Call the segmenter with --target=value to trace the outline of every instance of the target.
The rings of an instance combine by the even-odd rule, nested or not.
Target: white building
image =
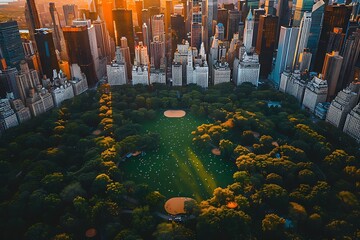
[[[107,65],[107,77],[109,85],[113,86],[116,85],[122,85],[127,84],[128,80],[127,78],[126,65],[123,63],[112,63],[109,65]]]
[[[285,92],[293,96],[301,103],[303,102],[303,99],[305,90],[307,83],[307,81],[301,78],[301,75],[299,70],[295,70],[291,75],[287,82],[286,89],[286,91]]]
[[[326,121],[338,128],[343,128],[346,118],[346,117],[350,111],[354,108],[357,103],[358,99],[358,94],[354,92],[351,91],[350,88],[346,88],[338,93],[334,100],[331,103],[326,117]]]
[[[308,109],[312,112],[314,112],[316,107],[318,103],[325,102],[327,97],[327,89],[328,91],[327,81],[319,78],[315,76],[307,85],[305,91],[304,97],[302,103],[304,107]]]
[[[227,62],[221,61],[223,62],[217,62],[213,65],[212,76],[213,83],[214,85],[227,82],[230,82],[231,76],[231,71]]]
[[[16,113],[17,118],[19,123],[22,123],[30,119],[31,119],[31,115],[30,110],[29,108],[24,106],[24,104],[21,99],[13,99],[15,100],[10,100],[11,105],[14,110]]]
[[[52,95],[55,106],[60,106],[62,102],[68,99],[70,99],[74,97],[74,91],[71,83],[70,82],[66,82],[66,83],[61,85],[52,91]]]
[[[249,55],[245,52],[244,55],[242,59],[240,60],[237,73],[238,73],[237,78],[233,80],[235,81],[238,86],[245,82],[249,82],[256,86],[258,86],[260,72],[260,68],[259,59],[258,55],[255,53]]]
[[[78,95],[88,90],[88,86],[86,77],[84,73],[82,73],[80,67],[79,68],[78,64],[72,64],[71,69],[71,74],[73,77],[70,81],[71,85],[72,83],[73,90],[75,95]]]
[[[178,62],[174,62],[172,65],[172,85],[175,86],[182,86],[183,75],[182,72],[182,64]]]
[[[343,131],[349,135],[354,138],[359,142],[360,142],[360,103],[355,106],[347,116],[344,126]]]
[[[155,71],[150,71],[150,84],[157,83],[167,84],[166,83],[166,75],[164,71],[158,70],[153,70]]]
[[[149,85],[149,76],[148,67],[146,66],[133,66],[132,75],[132,83],[133,85],[140,84]]]
[[[246,49],[247,52],[250,52],[252,47],[253,36],[254,26],[254,19],[252,13],[252,9],[250,9],[247,17],[245,22],[244,35],[244,45]]]
[[[281,74],[279,89],[280,91],[285,93],[286,91],[288,82],[291,76],[291,75],[290,71],[286,70]]]
[[[209,83],[209,70],[207,62],[205,61],[203,65],[201,66],[197,64],[196,63],[195,68],[193,72],[193,77],[194,83],[204,88],[207,88]]]
[[[18,125],[19,124],[18,121],[17,117],[13,109],[11,108],[10,103],[8,99],[0,99],[0,130],[3,131],[7,129]]]

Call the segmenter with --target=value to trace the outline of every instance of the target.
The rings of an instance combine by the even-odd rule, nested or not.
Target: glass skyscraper
[[[0,23],[0,46],[2,50],[3,56],[5,58],[6,62],[9,67],[18,67],[21,60],[23,60],[25,57],[20,36],[18,25],[16,21],[7,21],[9,22],[4,22]]]

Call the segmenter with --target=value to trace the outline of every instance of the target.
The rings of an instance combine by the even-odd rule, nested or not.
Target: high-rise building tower
[[[153,39],[156,37],[161,41],[165,41],[165,36],[164,19],[164,15],[162,14],[158,14],[160,15],[155,15],[151,17],[151,26],[152,34],[151,39]]]
[[[63,33],[61,27],[59,15],[56,9],[55,4],[56,3],[49,3],[49,7],[50,13],[52,19],[53,25],[53,35],[54,43],[55,47],[60,53],[61,60],[67,61],[68,59],[67,53],[66,46],[64,39]]]
[[[60,70],[58,63],[57,56],[56,58],[55,48],[52,35],[53,33],[50,29],[46,29],[42,28],[44,29],[37,29],[35,33],[35,39],[40,59],[41,67],[43,76],[44,74],[48,78],[53,78],[53,71],[55,68],[57,72]]]
[[[347,116],[344,126],[343,131],[347,134],[354,138],[359,144],[360,142],[360,103],[356,105]]]
[[[68,26],[63,28],[64,36],[66,41],[70,64],[78,64],[81,70],[86,76],[89,87],[93,87],[98,81],[94,63],[92,53],[88,31],[88,26],[76,26],[70,27]]]
[[[139,45],[135,47],[135,60],[134,65],[138,66],[143,65],[143,66],[147,66],[149,63],[148,51],[146,46],[144,46],[142,42],[139,42]]]
[[[119,46],[121,42],[122,41],[120,41],[122,37],[126,37],[128,45],[130,49],[131,62],[133,62],[134,58],[134,51],[135,47],[134,36],[132,18],[132,12],[131,10],[119,9],[115,9],[112,11],[113,15],[114,26],[116,33],[116,44]]]
[[[143,1],[141,0],[136,0],[135,2],[135,6],[137,19],[137,23],[140,28],[143,24],[142,17]]]
[[[347,40],[344,45],[343,52],[342,50],[343,61],[340,72],[340,74],[336,89],[336,91],[341,91],[339,90],[343,89],[351,82],[356,79],[354,75],[355,71],[355,64],[358,60],[358,59],[360,52],[360,31],[359,28],[356,32],[352,33],[352,34]]]
[[[358,93],[351,91],[351,89],[350,88],[346,88],[339,92],[335,98],[331,103],[326,117],[326,121],[338,128],[341,129],[344,127],[345,122],[347,114],[355,107],[359,98],[358,97]]]
[[[215,37],[222,41],[224,40],[224,25],[222,23],[218,23],[216,26],[215,33]]]
[[[263,9],[255,9],[253,10],[254,26],[253,37],[253,41],[252,45],[255,46],[256,46],[258,37],[258,32],[260,31],[258,31],[260,16],[265,14],[265,10]],[[253,9],[252,7],[251,9]]]
[[[155,7],[161,8],[159,7],[161,7],[160,0],[144,0],[144,9],[149,9],[149,8],[154,6]]]
[[[308,40],[310,31],[311,23],[311,13],[309,12],[305,12],[303,15],[300,25],[300,27],[297,41],[296,46],[295,54],[293,62],[293,68],[295,68],[299,67],[299,61],[300,57],[307,45]]]
[[[239,23],[241,18],[240,12],[236,10],[231,10],[228,12],[228,16],[227,33],[227,38],[230,42],[233,37],[234,34],[238,32]]]
[[[73,4],[65,4],[67,5],[63,5],[63,9],[65,21],[66,26],[71,26],[73,20],[78,18],[78,9],[77,5]]]
[[[107,30],[105,22],[98,17],[97,21],[93,21],[93,25],[95,29],[96,38],[97,46],[99,50],[99,59],[106,58],[106,62],[110,64],[112,59],[112,55],[114,55],[113,49],[111,49],[110,43],[109,34]]]
[[[298,27],[284,27],[282,26],[280,30],[279,40],[278,47],[277,55],[276,56],[275,67],[273,70],[272,76],[272,80],[276,86],[280,86],[280,82],[281,74],[285,71],[283,70],[287,70],[291,71],[296,48],[296,42],[298,37],[299,29]]]
[[[252,11],[250,8],[250,10],[247,17],[245,22],[244,35],[243,40],[245,48],[247,52],[250,52],[251,49],[253,45],[252,46],[253,39],[254,23],[253,14],[252,16]]]
[[[335,27],[343,28],[342,29],[343,32],[346,32],[347,30],[352,8],[351,6],[342,5],[338,5],[334,4],[335,5],[327,5],[325,8],[323,24],[319,42],[318,49],[315,61],[315,71],[320,72],[322,68],[324,62],[323,60],[327,52],[327,48],[330,36],[330,32],[332,32]]]
[[[217,21],[218,17],[218,7],[217,0],[206,0],[206,10],[205,10],[207,14],[207,26],[208,36],[213,36],[213,21]],[[208,39],[205,40],[208,41]]]
[[[26,0],[27,4],[27,9],[29,13],[30,22],[28,23],[30,27],[29,32],[30,30],[30,36],[33,36],[33,34],[35,31],[35,29],[37,29],[41,28],[41,25],[39,17],[35,3],[35,0]]]
[[[277,1],[276,10],[276,16],[280,17],[279,18],[279,27],[282,26],[288,26],[290,20],[291,14],[291,10],[289,7],[289,0],[279,0]]]
[[[4,22],[0,23],[0,47],[2,51],[3,55],[3,57],[6,61],[7,65],[10,67],[17,67],[18,69],[20,61],[24,59],[25,57],[20,36],[18,25],[16,21],[7,21],[9,22]]]
[[[256,51],[259,56],[259,60],[261,68],[260,72],[260,76],[267,77],[271,70],[274,49],[275,47],[276,32],[278,21],[278,17],[270,15],[261,15],[260,18],[256,48]]]
[[[339,76],[343,59],[343,57],[339,55],[339,52],[333,52],[331,53],[327,53],[325,57],[324,63],[322,71],[322,79],[327,80],[328,84],[328,96],[327,100],[330,101],[335,97],[337,93],[336,90],[337,83]]]
[[[128,79],[132,79],[132,64],[130,55],[130,51],[126,37],[122,37],[120,40],[120,48],[121,54],[123,58],[123,62],[124,62],[127,69]]]
[[[301,22],[302,19],[305,12],[311,12],[314,4],[314,1],[312,0],[297,0],[296,3],[294,17],[293,22],[293,26],[300,26]]]
[[[325,6],[325,2],[322,0],[320,0],[313,5],[311,15],[312,18],[311,23],[310,33],[309,35],[307,47],[310,51],[312,55],[311,69],[313,69],[315,57],[317,53],[318,46],[320,38],[320,34],[322,30],[323,18]]]
[[[114,2],[114,8],[117,9],[124,8],[122,9],[127,9],[127,4],[126,0],[113,0]]]
[[[329,52],[336,51],[340,52],[341,51],[345,36],[345,33],[343,33],[342,28],[336,27],[335,27],[331,33],[330,31],[329,38],[329,39],[326,51]]]
[[[114,41],[116,40],[115,35],[114,25],[113,20],[113,15],[112,11],[114,7],[113,4],[112,0],[103,0],[102,3],[102,10],[104,17],[103,21],[104,20],[110,36]]]
[[[168,33],[169,31],[171,19],[171,15],[174,11],[173,9],[173,5],[172,0],[168,0],[166,1],[165,16],[165,32]]]

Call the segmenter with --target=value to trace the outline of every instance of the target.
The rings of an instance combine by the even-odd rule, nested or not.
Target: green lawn
[[[145,183],[149,185],[151,189],[159,191],[168,198],[176,196],[192,197],[199,201],[210,197],[215,187],[225,187],[233,182],[232,175],[236,171],[235,164],[223,161],[221,157],[212,155],[210,148],[206,149],[196,149],[192,144],[192,137],[191,132],[203,123],[208,123],[209,120],[201,120],[194,117],[189,114],[182,118],[165,118],[162,113],[156,120],[142,124],[145,131],[155,132],[160,134],[160,146],[158,150],[150,152],[146,152],[145,156],[132,157],[122,164],[125,172],[125,179],[133,181],[137,183]]]

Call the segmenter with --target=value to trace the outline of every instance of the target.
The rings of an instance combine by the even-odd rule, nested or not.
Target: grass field
[[[192,137],[191,133],[198,126],[209,121],[202,119],[198,119],[188,114],[182,118],[167,118],[161,113],[156,120],[143,124],[144,131],[156,132],[160,134],[160,146],[158,150],[150,152],[146,152],[145,156],[134,157],[127,159],[123,166],[125,173],[125,179],[133,181],[137,183],[145,183],[149,185],[152,190],[157,190],[168,198],[176,196],[191,197],[197,200],[202,200],[210,197],[213,191],[217,187],[224,187],[233,182],[232,176],[236,169],[234,164],[222,160],[220,156],[215,156],[211,153],[211,149],[196,149],[192,144]]]

